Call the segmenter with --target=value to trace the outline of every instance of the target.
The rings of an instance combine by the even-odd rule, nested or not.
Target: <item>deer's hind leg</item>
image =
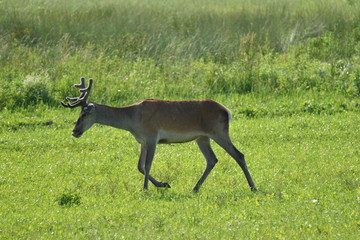
[[[212,136],[213,140],[218,144],[231,156],[235,159],[238,164],[242,169],[245,175],[249,185],[252,191],[257,191],[257,189],[253,181],[248,169],[245,159],[244,154],[242,153],[233,145],[227,132],[225,133],[227,134],[222,133]]]
[[[218,161],[211,147],[209,137],[205,137],[205,136],[197,139],[196,141],[201,151],[205,158],[207,163],[206,168],[200,179],[198,181],[193,190],[193,191],[197,192],[215,165]]]

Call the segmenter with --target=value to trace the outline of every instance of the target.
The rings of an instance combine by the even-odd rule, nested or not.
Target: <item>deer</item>
[[[62,107],[70,108],[81,107],[81,111],[72,133],[75,138],[79,138],[90,128],[96,123],[113,127],[125,130],[132,134],[141,147],[140,156],[138,162],[138,169],[144,176],[143,191],[148,190],[148,185],[149,179],[156,187],[163,188],[170,188],[169,183],[159,181],[152,176],[150,172],[157,144],[165,144],[182,143],[195,141],[206,160],[206,168],[193,189],[194,192],[198,192],[200,188],[218,161],[210,144],[210,138],[224,149],[238,164],[242,170],[252,191],[258,191],[249,172],[244,156],[233,144],[229,136],[229,125],[231,118],[231,113],[226,107],[215,101],[207,99],[201,100],[191,100],[173,101],[153,99],[148,99],[140,101],[131,105],[120,107],[113,107],[88,101],[89,96],[93,85],[93,79],[89,79],[88,87],[85,86],[85,78],[82,77],[79,84],[73,86],[80,89],[80,97],[66,97],[67,103],[61,102]]]

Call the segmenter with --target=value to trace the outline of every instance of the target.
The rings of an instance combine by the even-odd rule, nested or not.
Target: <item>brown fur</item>
[[[148,189],[148,183],[149,179],[156,187],[171,187],[168,183],[160,182],[150,175],[150,170],[157,143],[178,143],[191,141],[195,140],[208,163],[203,174],[195,186],[193,191],[198,191],[212,169],[218,161],[210,145],[210,139],[212,139],[228,152],[236,161],[242,169],[252,190],[256,189],[246,165],[244,155],[235,148],[230,139],[229,134],[229,122],[231,118],[230,112],[227,108],[213,100],[171,101],[152,99],[147,99],[131,105],[123,107],[112,107],[91,102],[87,104],[86,100],[90,93],[92,83],[91,79],[89,86],[86,90],[83,77],[80,84],[76,85],[82,93],[80,97],[76,98],[67,98],[68,100],[77,102],[70,104],[61,103],[65,107],[72,108],[81,106],[82,110],[73,132],[73,137],[79,137],[95,123],[107,125],[129,131],[141,145],[141,152],[138,167],[139,171],[145,175],[144,184],[144,189]]]

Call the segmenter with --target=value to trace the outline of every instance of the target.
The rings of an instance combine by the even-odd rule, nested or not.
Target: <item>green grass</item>
[[[159,190],[151,185],[148,192],[142,192],[143,177],[137,170],[139,147],[131,135],[126,132],[107,127],[95,126],[79,139],[71,138],[72,123],[76,117],[75,111],[61,110],[50,110],[44,108],[30,112],[5,113],[1,120],[0,140],[1,144],[0,182],[1,190],[0,236],[4,239],[71,239],[112,239],[116,238],[135,239],[141,238],[162,239],[326,239],[356,239],[359,233],[359,165],[359,115],[351,112],[331,115],[317,115],[306,113],[290,117],[260,118],[235,117],[231,126],[231,136],[235,145],[245,153],[250,170],[259,189],[257,193],[251,192],[240,168],[224,151],[214,144],[214,150],[218,156],[219,162],[203,186],[199,193],[191,193],[192,188],[205,168],[205,161],[194,143],[158,146],[152,171],[153,175],[171,184],[171,189]],[[53,120],[52,126],[45,124]]]
[[[48,2],[38,1],[13,1],[5,0],[0,3],[2,8],[1,12],[0,25],[9,38],[31,45],[46,44],[55,45],[66,36],[77,44],[86,45],[94,42],[99,48],[115,51],[122,55],[147,57],[154,58],[191,56],[197,58],[201,56],[214,55],[218,60],[235,59],[239,51],[248,51],[244,49],[239,49],[242,40],[250,33],[255,35],[255,42],[260,45],[268,44],[273,48],[283,51],[290,45],[308,38],[320,35],[325,31],[335,31],[340,39],[345,34],[349,36],[359,36],[359,3],[355,1],[342,0],[316,1],[305,1],[297,0],[289,2],[285,0],[274,1],[268,0],[244,1],[227,0],[220,2],[214,0],[161,2],[153,0],[118,1],[106,0],[100,2],[92,0],[88,1],[58,0]]]
[[[353,0],[306,1],[266,0],[221,1],[207,0],[193,1],[117,0],[39,1],[1,0],[0,8],[0,239],[268,239],[358,239],[360,222],[359,214],[360,118],[360,3]],[[217,146],[213,147],[220,161],[197,194],[190,192],[205,167],[205,161],[194,143],[158,146],[152,170],[152,175],[171,184],[172,189],[160,190],[151,185],[148,192],[142,192],[143,177],[137,170],[139,146],[129,133],[96,125],[78,140],[70,135],[79,110],[60,109],[59,101],[79,93],[71,86],[84,76],[95,80],[91,101],[120,107],[145,98],[182,99],[212,98],[232,109],[231,136],[236,146],[245,154],[251,173],[259,191],[251,193],[239,165]]]
[[[151,0],[121,1],[107,0],[100,3],[96,1],[7,1],[0,1],[0,97],[0,109],[22,107],[42,103],[54,106],[72,91],[71,84],[82,76],[96,79],[97,94],[91,99],[105,103],[120,104],[144,98],[198,98],[211,97],[218,94],[294,94],[301,95],[313,90],[319,94],[340,95],[349,104],[360,96],[360,4],[356,1],[272,1],[268,0],[248,1],[203,1],[174,1],[170,4]]]

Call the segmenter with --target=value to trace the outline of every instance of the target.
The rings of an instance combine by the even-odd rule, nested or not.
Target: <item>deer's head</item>
[[[92,102],[87,102],[87,100],[90,94],[91,89],[93,84],[93,80],[89,78],[89,84],[87,88],[85,86],[85,78],[81,78],[80,83],[81,84],[75,84],[74,87],[81,89],[79,90],[81,94],[79,97],[69,98],[71,97],[66,97],[67,101],[71,101],[74,103],[65,103],[61,102],[61,105],[65,107],[70,108],[81,107],[81,111],[75,127],[73,130],[72,135],[77,138],[82,136],[82,134],[92,126],[95,122],[95,106]]]

